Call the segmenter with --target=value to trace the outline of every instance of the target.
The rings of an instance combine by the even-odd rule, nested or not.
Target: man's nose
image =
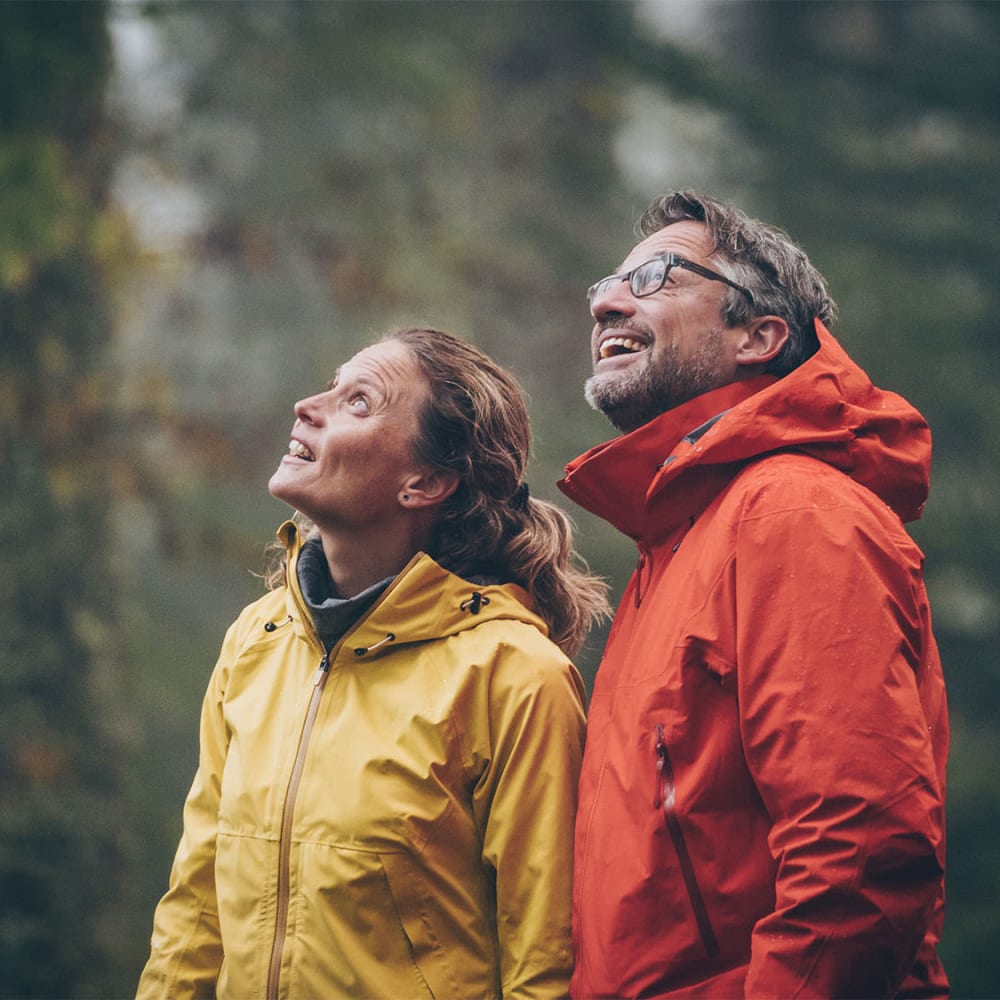
[[[609,283],[600,289],[593,297],[590,302],[590,308],[591,314],[596,321],[601,321],[614,316],[633,316],[636,306],[636,300],[631,291],[629,280],[621,279]]]

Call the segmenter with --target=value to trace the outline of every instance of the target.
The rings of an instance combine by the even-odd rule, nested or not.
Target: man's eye
[[[369,408],[368,400],[364,395],[356,394],[348,399],[348,406],[353,410],[360,412],[367,412]]]

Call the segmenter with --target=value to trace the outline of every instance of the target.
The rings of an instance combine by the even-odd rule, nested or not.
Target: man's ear
[[[459,478],[456,473],[440,470],[423,470],[412,474],[405,480],[397,495],[403,507],[414,509],[422,509],[440,504],[453,494],[459,483]]]
[[[737,344],[736,363],[741,366],[763,365],[772,360],[781,350],[789,339],[790,333],[787,322],[778,316],[768,315],[754,319],[749,322],[743,335]]]

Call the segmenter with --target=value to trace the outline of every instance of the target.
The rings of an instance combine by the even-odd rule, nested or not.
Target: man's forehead
[[[695,261],[704,261],[710,257],[713,249],[713,243],[706,227],[703,223],[690,220],[684,220],[665,227],[652,234],[636,245],[623,262],[622,271],[627,271],[652,258],[665,253],[675,253]]]

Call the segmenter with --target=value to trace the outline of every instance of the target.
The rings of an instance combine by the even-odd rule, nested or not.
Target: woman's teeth
[[[292,439],[289,444],[288,454],[294,457],[309,461],[314,461],[315,457],[309,448],[299,441]]]

